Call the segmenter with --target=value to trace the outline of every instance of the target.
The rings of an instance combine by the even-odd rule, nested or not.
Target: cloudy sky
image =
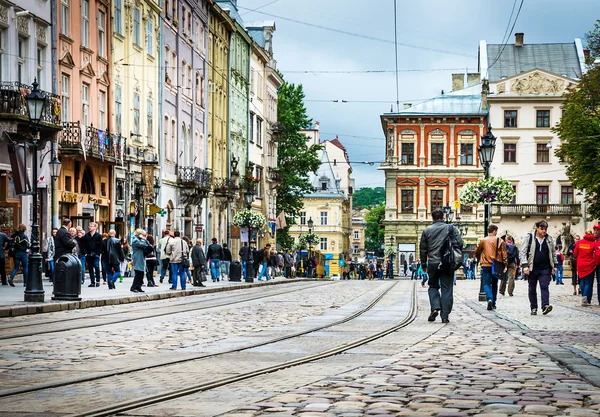
[[[394,0],[238,0],[239,11],[245,22],[273,20],[277,23],[273,46],[278,67],[288,81],[303,85],[309,117],[320,122],[321,139],[331,139],[337,135],[349,152],[357,188],[384,186],[384,175],[376,169],[385,156],[385,143],[379,116],[396,104],[394,37]],[[451,91],[451,73],[477,70],[477,53],[479,41],[484,39],[489,43],[502,43],[515,0],[397,0],[399,91],[400,107],[404,103],[416,103],[439,94],[442,90]],[[507,42],[513,43],[515,32],[525,32],[525,43],[543,43],[572,42],[593,28],[595,20],[600,18],[600,0],[524,0],[520,14]],[[521,0],[516,0],[514,19]],[[346,100],[347,103],[336,103],[332,100]]]

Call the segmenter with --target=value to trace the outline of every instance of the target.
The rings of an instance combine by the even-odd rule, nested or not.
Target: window
[[[574,204],[574,190],[572,186],[561,186],[561,204],[566,205],[570,204]]]
[[[328,187],[327,186],[328,182],[327,184],[327,181],[325,181],[321,183],[321,189],[322,191],[326,191]]]
[[[150,56],[154,56],[153,51],[153,23],[151,19],[148,19],[147,24],[146,32],[147,44],[147,52]]]
[[[2,28],[0,26],[0,80],[4,80],[5,68],[5,55],[4,55],[6,44],[5,46],[6,35],[6,31]]]
[[[328,249],[328,238],[324,237],[321,237],[320,240],[320,250],[323,251],[327,251]]]
[[[353,247],[354,252],[352,253],[357,254],[359,253],[359,247],[358,245],[354,245],[354,249]]]
[[[123,34],[122,23],[122,1],[124,0],[114,0],[114,27],[115,33],[121,35]]]
[[[181,71],[181,83],[182,93],[187,96],[188,95],[186,83],[186,77],[187,65],[185,60],[182,60]]]
[[[116,200],[120,201],[124,201],[125,199],[125,182],[123,181],[117,181],[116,188]]]
[[[250,112],[249,129],[249,141],[250,143],[254,143],[254,128],[255,114],[252,112]]]
[[[81,121],[84,126],[89,126],[89,85],[85,84],[82,84],[82,119]]]
[[[473,207],[472,206],[462,205],[461,203],[460,208],[460,212],[463,213],[468,214],[472,214]]]
[[[61,97],[62,109],[61,114],[62,122],[69,122],[70,104],[70,77],[65,74],[61,74],[61,93],[62,93]]]
[[[169,142],[168,146],[168,150],[170,155],[170,159],[171,161],[175,162],[176,152],[176,146],[177,142],[176,141],[177,127],[176,120],[174,119],[172,120],[171,121],[171,139]]]
[[[98,129],[103,130],[105,129],[106,123],[105,125],[106,105],[106,93],[103,91],[99,91],[98,94],[98,112],[99,110],[98,117]]]
[[[38,83],[42,83],[44,79],[43,75],[44,73],[44,66],[45,48],[41,46],[38,46],[37,51],[37,79]]]
[[[360,231],[356,230],[354,232],[354,240],[358,240],[359,238],[359,232]]]
[[[549,161],[549,149],[546,145],[545,143],[539,143],[536,145],[537,149],[537,156],[536,161],[539,163],[548,163]]]
[[[65,176],[65,191],[71,192],[72,190],[72,177],[70,176]]]
[[[431,190],[430,193],[431,207],[431,211],[435,210],[436,209],[441,209],[443,206],[443,190]]]
[[[133,125],[133,131],[136,135],[140,135],[140,96],[139,92],[135,92],[133,98],[133,116],[134,121]],[[137,136],[136,139],[139,140],[139,136]]]
[[[473,165],[473,144],[461,144],[460,147],[460,164],[463,165]]]
[[[414,143],[402,143],[401,148],[401,163],[407,165],[414,165]]]
[[[263,168],[264,167],[257,166],[256,169],[256,176],[259,180],[259,181],[256,186],[257,196],[257,198],[262,198],[263,189],[262,188]]]
[[[185,7],[182,7],[182,27],[184,34],[188,35],[184,32],[186,31],[186,26],[187,12]]]
[[[320,224],[324,226],[326,226],[328,223],[328,212],[324,211],[320,212]]]
[[[444,149],[444,143],[432,143],[431,146],[431,164],[434,165],[443,165]]]
[[[99,10],[98,15],[98,55],[101,57],[106,57],[106,40],[105,35],[106,37],[105,24],[105,13]]]
[[[186,95],[191,98],[192,96],[192,75],[193,71],[191,65],[188,65],[187,70],[187,87],[186,91],[187,93]]]
[[[18,70],[18,82],[23,83],[27,80],[26,68],[25,61],[26,60],[25,56],[27,49],[27,41],[22,38],[18,38],[18,54],[17,58]]]
[[[256,78],[257,78],[256,94],[258,99],[261,100],[262,100],[263,94],[263,78],[262,74],[258,73]]]
[[[165,0],[164,5],[165,5],[164,10],[166,14],[166,18],[169,19],[171,19],[170,8],[171,3],[170,0]],[[173,0],[171,1],[175,1],[177,0]]]
[[[195,77],[195,101],[198,106],[201,102],[201,98],[200,100],[201,95],[200,80],[200,73],[197,71],[196,70]]]
[[[165,159],[170,161],[171,160],[171,156],[169,142],[169,117],[165,115],[164,120],[164,143],[166,148],[165,151]]]
[[[178,17],[177,12],[177,7],[178,1],[176,0],[171,0],[172,9],[171,12],[173,21],[177,21]]]
[[[140,46],[141,46],[141,13],[139,9],[135,8],[133,12],[133,41],[135,45]]]
[[[302,212],[300,212],[300,225],[306,225],[306,212],[304,211]]]
[[[250,73],[250,93],[253,94],[255,93],[254,81],[255,77],[255,72],[253,68],[251,68]]]
[[[256,133],[257,139],[256,137],[256,142],[258,146],[262,146],[262,133],[263,119],[257,116],[256,119],[257,124],[256,129]]]
[[[516,128],[517,126],[517,110],[505,110],[504,113],[504,127],[507,128]]]
[[[61,34],[68,36],[69,34],[69,25],[68,25],[70,17],[69,16],[69,0],[61,0]]]
[[[537,110],[536,127],[549,127],[550,125],[550,110]]]
[[[115,129],[117,134],[121,134],[122,130],[122,88],[120,85],[116,85],[115,90]]]
[[[536,204],[548,204],[549,198],[549,186],[537,186],[536,189]]]
[[[504,162],[507,163],[515,163],[516,161],[516,144],[514,143],[504,143]]]
[[[147,102],[147,144],[149,145],[153,145],[153,104],[152,100],[149,99]],[[190,158],[191,156],[191,151],[190,153]]]
[[[414,205],[414,191],[412,190],[401,190],[401,212],[404,213],[413,213]]]
[[[89,47],[89,0],[82,0],[82,19],[81,34],[81,38],[82,46]]]
[[[516,199],[517,193],[517,187],[516,185],[512,185],[513,190],[514,192],[513,197],[511,203],[511,204],[515,204],[517,203]]]

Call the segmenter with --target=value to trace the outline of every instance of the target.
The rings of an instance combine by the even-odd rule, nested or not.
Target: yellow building
[[[207,240],[215,237],[221,242],[226,242],[228,237],[227,206],[237,196],[231,191],[230,182],[230,162],[228,157],[229,83],[228,77],[230,40],[231,34],[235,29],[235,23],[226,12],[213,2],[209,9],[209,66],[208,77],[209,81],[208,130],[208,169],[212,171],[213,179],[213,193],[209,201],[209,208],[207,230]],[[244,167],[237,168],[243,171]]]

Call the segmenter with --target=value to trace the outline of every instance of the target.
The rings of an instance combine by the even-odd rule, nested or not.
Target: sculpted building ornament
[[[448,133],[438,128],[436,128],[436,129],[430,132],[429,131],[429,135],[434,136],[441,135],[446,136],[447,134]]]
[[[552,79],[543,75],[538,72],[533,74],[516,80],[512,85],[511,90],[519,94],[532,94],[536,95],[547,94],[561,94],[565,83],[565,81],[560,79]]]
[[[18,16],[17,19],[17,30],[22,33],[24,34],[28,34],[29,32],[29,17],[25,16]]]
[[[2,22],[6,24],[8,24],[8,14],[9,10],[8,7],[2,4],[0,4],[0,22]]]
[[[41,42],[46,43],[47,43],[46,38],[47,26],[43,25],[39,23],[36,23],[36,39]]]

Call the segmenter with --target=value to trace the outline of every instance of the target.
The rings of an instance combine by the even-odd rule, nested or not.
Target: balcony
[[[235,196],[239,190],[239,187],[234,179],[228,178],[215,177],[213,180],[213,192],[215,197],[219,197],[227,199],[229,201],[233,201],[235,198]]]
[[[125,139],[122,136],[105,132],[91,126],[86,129],[85,136],[83,134],[80,122],[63,122],[63,130],[59,136],[58,144],[61,154],[72,156],[83,156],[115,163],[121,161],[123,154],[122,150]]]
[[[29,119],[26,101],[25,97],[31,92],[31,86],[15,82],[0,81],[0,120],[10,122],[5,128],[9,133],[19,133],[26,130],[29,137]],[[61,102],[60,97],[49,92],[45,91],[41,91],[46,97],[46,105],[41,120],[41,128],[40,132],[41,136],[55,133],[61,129]],[[9,125],[11,121],[15,124],[13,126]]]
[[[581,217],[581,204],[576,204],[563,205],[561,204],[547,204],[543,205],[531,204],[516,204],[512,205],[492,205],[492,216],[564,216]]]
[[[186,204],[200,205],[205,198],[207,197],[212,185],[212,174],[209,170],[187,166],[178,168],[178,183],[182,188],[183,199]]]
[[[278,168],[274,167],[269,167],[268,170],[268,175],[267,177],[269,181],[276,183],[282,183],[283,181],[283,175],[281,171]]]

